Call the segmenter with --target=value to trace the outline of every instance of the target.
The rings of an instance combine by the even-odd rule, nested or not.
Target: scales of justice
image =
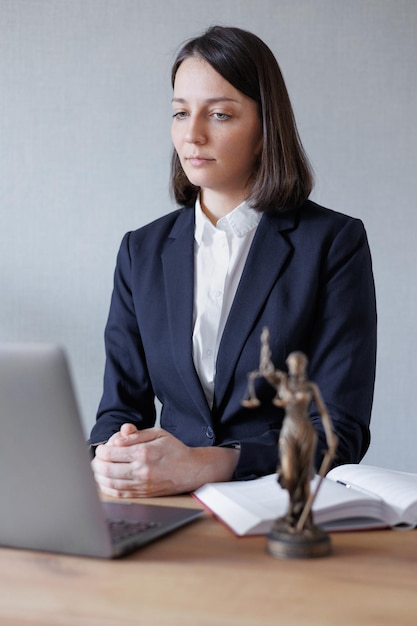
[[[328,556],[331,552],[331,543],[329,535],[322,529],[314,524],[312,507],[324,477],[334,457],[338,441],[332,427],[331,419],[317,385],[307,379],[307,358],[303,352],[291,352],[287,359],[288,374],[276,369],[272,361],[269,340],[269,330],[265,326],[261,334],[261,348],[259,369],[248,373],[248,397],[242,401],[242,405],[249,408],[258,407],[260,403],[255,390],[255,381],[260,378],[264,379],[277,391],[272,403],[284,409],[285,414],[279,437],[278,446],[280,462],[277,472],[278,483],[289,492],[289,503],[287,513],[282,517],[277,519],[267,537],[266,551],[276,558],[304,558]],[[317,443],[317,435],[309,417],[308,409],[313,399],[320,414],[327,442],[327,449],[318,473],[319,477],[315,489],[311,491],[310,482],[315,475],[314,460]]]

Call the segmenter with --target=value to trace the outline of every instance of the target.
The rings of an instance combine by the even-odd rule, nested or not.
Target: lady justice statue
[[[333,431],[331,419],[317,385],[307,379],[307,357],[301,352],[292,352],[287,359],[288,374],[276,369],[271,360],[269,341],[269,330],[264,328],[261,335],[261,349],[259,369],[248,374],[248,398],[241,403],[248,408],[257,406],[260,402],[255,393],[255,379],[264,378],[277,391],[272,403],[284,409],[285,413],[278,444],[280,460],[277,479],[280,485],[289,492],[289,507],[285,516],[276,520],[267,538],[267,551],[274,556],[282,558],[302,558],[328,555],[332,551],[329,535],[313,523],[312,506],[322,481],[334,457],[337,446],[337,437]],[[310,482],[314,476],[314,459],[317,442],[317,435],[309,417],[308,409],[313,399],[321,416],[328,448],[319,471],[319,480],[314,491],[310,490]]]

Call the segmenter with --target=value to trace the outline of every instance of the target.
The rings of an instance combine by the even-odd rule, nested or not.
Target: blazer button
[[[207,427],[206,430],[205,435],[206,433],[207,438],[211,439],[214,438],[214,433],[211,427]]]

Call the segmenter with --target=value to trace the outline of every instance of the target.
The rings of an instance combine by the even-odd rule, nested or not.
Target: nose
[[[187,123],[187,127],[185,135],[185,141],[188,143],[199,143],[197,144],[205,143],[206,139],[206,135],[204,125],[201,119],[196,116],[189,116]]]

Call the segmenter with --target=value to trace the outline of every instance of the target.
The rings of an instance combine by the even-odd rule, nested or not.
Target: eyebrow
[[[235,99],[229,97],[222,96],[220,97],[209,98],[204,101],[209,104],[221,102],[234,102],[238,103],[239,102]],[[184,103],[188,101],[184,98],[172,97],[172,102]]]

